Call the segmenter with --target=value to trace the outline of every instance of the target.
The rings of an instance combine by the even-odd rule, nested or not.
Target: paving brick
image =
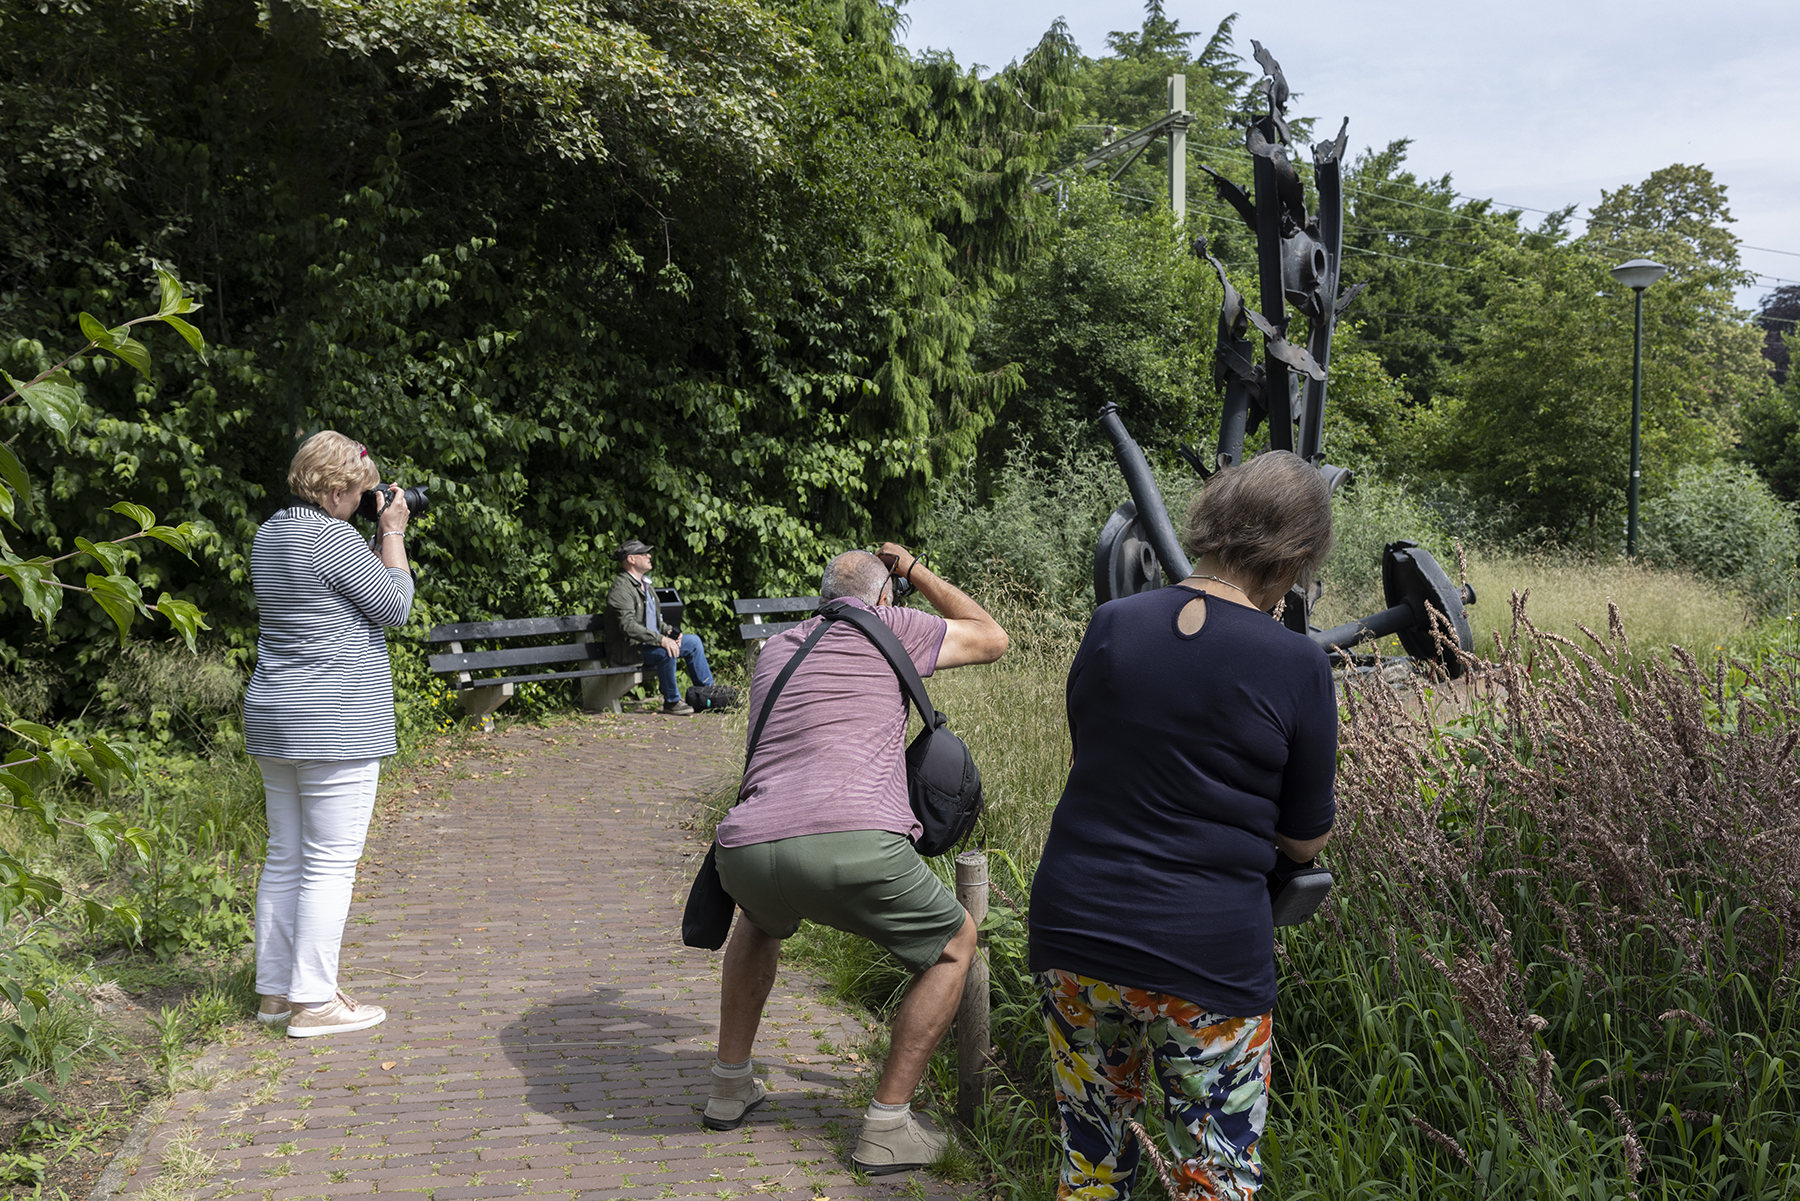
[[[141,1194],[154,1183],[161,1147],[175,1131],[192,1128],[222,1166],[217,1178],[192,1190],[195,1197],[266,1196],[282,1201],[372,1195],[384,1201],[529,1196],[605,1201],[732,1194],[810,1200],[821,1180],[832,1198],[910,1196],[946,1201],[959,1193],[924,1175],[853,1185],[821,1127],[831,1119],[852,1127],[857,1115],[840,1097],[858,1067],[818,1052],[815,1028],[840,1047],[864,1037],[867,1023],[829,1003],[808,979],[785,968],[763,1023],[758,1060],[772,1094],[767,1110],[737,1132],[709,1132],[699,1122],[716,1031],[719,957],[679,945],[680,909],[704,844],[683,828],[704,793],[739,765],[742,730],[712,718],[681,720],[648,715],[589,717],[551,728],[505,730],[444,772],[419,767],[386,780],[347,928],[341,971],[347,991],[388,1007],[389,1021],[366,1032],[312,1041],[258,1039],[213,1051],[222,1069],[217,1088],[178,1097],[125,1195]],[[249,1057],[273,1049],[284,1067],[273,1102],[241,1107],[265,1085],[267,1066]],[[267,1154],[289,1142],[296,1154]],[[279,1163],[290,1176],[264,1175]]]

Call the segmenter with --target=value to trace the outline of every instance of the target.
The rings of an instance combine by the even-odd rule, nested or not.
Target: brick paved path
[[[474,757],[413,776],[385,794],[345,938],[343,981],[348,992],[390,1007],[388,1022],[367,1032],[302,1040],[262,1033],[209,1053],[163,1115],[124,1187],[128,1196],[306,1198],[367,1194],[437,1200],[538,1195],[587,1200],[685,1196],[798,1198],[976,1193],[977,1185],[951,1189],[925,1174],[859,1182],[845,1171],[846,1141],[859,1123],[843,1092],[871,1069],[847,1056],[868,1032],[790,967],[783,970],[756,1048],[772,1102],[740,1130],[715,1134],[699,1124],[716,1027],[718,956],[679,945],[680,904],[704,844],[679,826],[695,812],[697,796],[735,766],[739,745],[719,718],[593,717],[551,729],[508,729]]]

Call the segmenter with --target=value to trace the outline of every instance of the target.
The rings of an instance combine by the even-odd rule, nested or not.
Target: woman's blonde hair
[[[380,480],[377,466],[363,445],[333,430],[323,430],[309,437],[301,446],[291,462],[287,478],[290,491],[301,499],[320,505],[332,491],[363,491],[374,487]]]
[[[1211,478],[1190,509],[1183,547],[1196,562],[1210,553],[1228,570],[1253,578],[1260,587],[1268,587],[1292,576],[1305,585],[1329,554],[1333,544],[1330,490],[1320,472],[1291,451],[1272,451],[1258,455],[1242,466],[1228,467]]]

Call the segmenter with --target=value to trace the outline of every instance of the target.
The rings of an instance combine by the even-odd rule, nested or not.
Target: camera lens
[[[392,490],[391,486],[385,485],[378,488],[364,491],[356,514],[367,521],[376,521],[389,502],[384,498]],[[405,487],[401,492],[411,516],[421,516],[427,512],[431,504],[426,485]]]

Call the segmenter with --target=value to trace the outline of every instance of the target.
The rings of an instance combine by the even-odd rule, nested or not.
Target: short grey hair
[[[843,597],[855,597],[872,606],[878,604],[889,577],[888,569],[878,557],[868,551],[853,550],[844,552],[832,559],[823,572],[821,583],[821,601],[827,601]]]

